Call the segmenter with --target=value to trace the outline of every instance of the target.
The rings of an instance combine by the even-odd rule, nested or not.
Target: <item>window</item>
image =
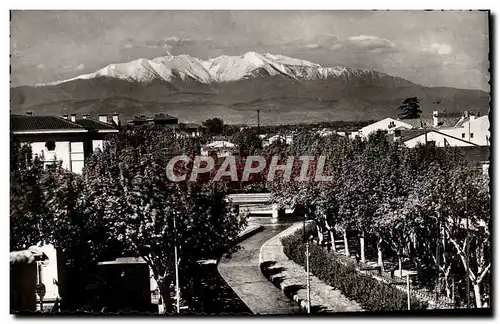
[[[466,134],[464,133],[462,133],[462,139],[464,139]]]
[[[50,151],[54,151],[55,149],[55,147],[56,145],[54,141],[47,141],[45,145],[49,152]]]
[[[474,134],[472,133],[470,133],[470,138],[473,138],[474,136]]]

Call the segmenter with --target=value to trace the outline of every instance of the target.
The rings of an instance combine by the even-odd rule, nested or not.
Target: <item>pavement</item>
[[[288,258],[284,253],[282,244],[280,239],[295,232],[303,226],[303,222],[299,222],[273,237],[262,245],[259,258],[263,268],[263,271],[269,279],[283,290],[283,294],[287,295],[301,307],[305,309],[307,304],[307,274],[304,268]],[[330,313],[359,312],[363,311],[362,307],[355,301],[347,298],[338,290],[326,284],[313,275],[310,275],[310,291],[311,313]]]
[[[262,274],[259,263],[260,251],[262,244],[278,234],[291,225],[291,223],[284,221],[273,220],[268,217],[250,219],[251,224],[259,224],[265,227],[261,231],[239,243],[241,249],[229,256],[223,256],[219,262],[218,266],[218,270],[221,276],[239,297],[254,314],[289,314],[301,312],[300,308],[266,278]]]

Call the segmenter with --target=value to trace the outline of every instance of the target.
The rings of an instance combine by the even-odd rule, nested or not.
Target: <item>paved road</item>
[[[222,277],[254,314],[288,314],[300,312],[299,308],[292,303],[284,294],[263,276],[259,267],[259,254],[260,248],[265,242],[285,229],[293,223],[293,219],[287,219],[284,221],[279,221],[273,220],[269,217],[250,218],[250,221],[264,225],[265,229],[240,243],[241,249],[230,256],[225,256],[219,261],[218,270]]]

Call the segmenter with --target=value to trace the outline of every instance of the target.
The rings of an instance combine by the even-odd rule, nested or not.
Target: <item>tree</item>
[[[151,268],[167,311],[171,311],[170,288],[173,278],[175,266],[173,256],[174,246],[177,242],[180,261],[181,274],[186,273],[201,259],[219,256],[231,247],[245,221],[232,214],[225,199],[227,191],[224,184],[210,182],[170,181],[167,177],[165,168],[171,157],[182,154],[191,155],[197,150],[189,139],[178,139],[169,131],[150,131],[145,129],[129,131],[111,139],[102,152],[93,155],[85,167],[84,174],[85,199],[89,204],[90,212],[101,220],[98,227],[107,233],[107,246],[114,247],[113,251],[142,257]],[[186,170],[190,172],[191,163],[186,165]]]
[[[41,180],[44,174],[43,163],[38,157],[33,155],[30,145],[21,145],[16,139],[11,136],[10,147],[10,245],[10,251],[21,250],[37,244],[44,240],[44,235],[42,228],[47,215],[43,186]]]
[[[408,119],[419,118],[422,111],[420,110],[419,99],[416,97],[412,97],[404,100],[397,110],[401,110],[400,117],[402,119]]]
[[[489,185],[487,177],[480,174],[480,171],[465,167],[459,167],[451,173],[448,185],[452,188],[455,194],[453,204],[448,206],[450,212],[447,216],[444,226],[444,231],[447,237],[451,242],[463,264],[466,275],[473,285],[477,308],[481,308],[483,304],[482,285],[484,279],[490,271],[491,265],[490,206]]]
[[[203,126],[205,126],[207,134],[211,136],[217,135],[221,135],[223,133],[224,127],[224,122],[222,119],[218,118],[211,118],[213,119],[208,119],[203,122]]]
[[[243,131],[235,133],[232,137],[231,142],[239,146],[240,152],[242,152],[246,155],[252,155],[258,150],[262,150],[262,141],[256,132],[252,129],[244,129]]]

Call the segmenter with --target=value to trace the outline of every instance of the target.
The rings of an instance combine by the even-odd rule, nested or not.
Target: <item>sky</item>
[[[261,51],[303,59],[325,66],[345,66],[353,68],[372,69],[428,86],[444,86],[489,91],[489,44],[488,13],[475,11],[11,11],[11,86],[28,85],[66,79],[95,71],[109,64],[126,62],[141,58],[155,58],[170,53],[174,55],[185,54],[204,59],[225,55],[241,55],[249,51]]]

